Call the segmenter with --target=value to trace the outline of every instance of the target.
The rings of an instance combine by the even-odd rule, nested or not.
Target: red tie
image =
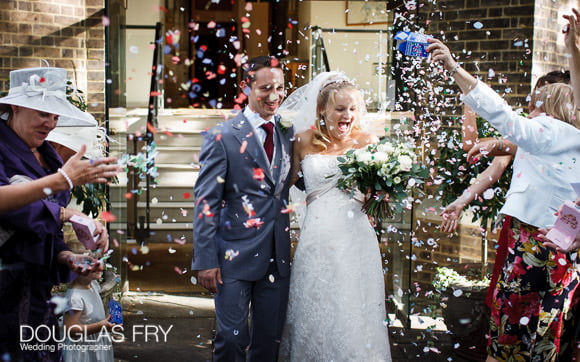
[[[272,162],[274,147],[273,132],[274,124],[271,122],[266,122],[261,125],[261,127],[265,130],[266,134],[266,137],[264,143],[264,148],[266,152],[268,159],[270,163]]]

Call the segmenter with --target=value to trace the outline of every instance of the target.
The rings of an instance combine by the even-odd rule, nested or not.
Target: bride
[[[360,117],[365,108],[362,97],[356,86],[341,73],[327,72],[319,75],[310,83],[294,92],[280,108],[280,113],[292,119],[297,130],[306,129],[296,135],[293,154],[294,182],[301,173],[305,182],[307,208],[301,230],[301,235],[292,265],[289,304],[281,355],[294,361],[390,361],[391,357],[386,324],[385,299],[383,274],[377,238],[368,218],[361,210],[362,203],[351,198],[349,194],[336,188],[336,182],[340,174],[337,157],[345,154],[348,149],[359,148],[378,141],[377,137],[360,129]]]

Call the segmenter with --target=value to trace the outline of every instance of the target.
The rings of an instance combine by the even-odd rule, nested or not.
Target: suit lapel
[[[275,180],[271,171],[269,162],[263,146],[259,141],[258,137],[256,136],[255,131],[249,120],[248,121],[242,112],[240,115],[232,120],[232,125],[234,137],[240,142],[240,145],[244,145],[246,141],[246,152],[253,156],[254,159],[258,166],[263,170],[267,180],[273,184]]]

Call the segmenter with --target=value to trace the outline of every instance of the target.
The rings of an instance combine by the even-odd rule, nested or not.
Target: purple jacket
[[[47,271],[52,274],[54,283],[59,283],[67,275],[68,267],[56,263],[56,257],[62,250],[70,250],[63,240],[62,227],[60,220],[60,207],[66,207],[70,199],[70,191],[66,191],[51,195],[41,201],[37,201],[17,210],[0,214],[0,225],[5,228],[15,230],[14,234],[0,249],[0,258],[5,263],[23,262],[45,266]],[[44,169],[38,162],[28,147],[12,129],[8,127],[4,121],[0,121],[0,185],[10,184],[10,178],[16,175],[20,175],[33,179],[37,179],[55,172],[63,163],[60,157],[48,143],[44,142],[38,149],[45,159],[48,169]]]

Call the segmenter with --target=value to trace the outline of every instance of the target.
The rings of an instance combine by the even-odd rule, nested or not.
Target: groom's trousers
[[[270,268],[264,277],[256,281],[247,281],[226,277],[222,277],[223,285],[218,284],[218,292],[215,296],[215,305],[218,330],[214,342],[214,361],[241,362],[261,362],[276,361],[277,359],[283,325],[285,320],[289,289],[289,276],[282,279],[276,270],[275,263],[272,263]],[[251,309],[251,319],[248,324],[248,317]],[[246,360],[246,349],[249,345],[248,355]]]

